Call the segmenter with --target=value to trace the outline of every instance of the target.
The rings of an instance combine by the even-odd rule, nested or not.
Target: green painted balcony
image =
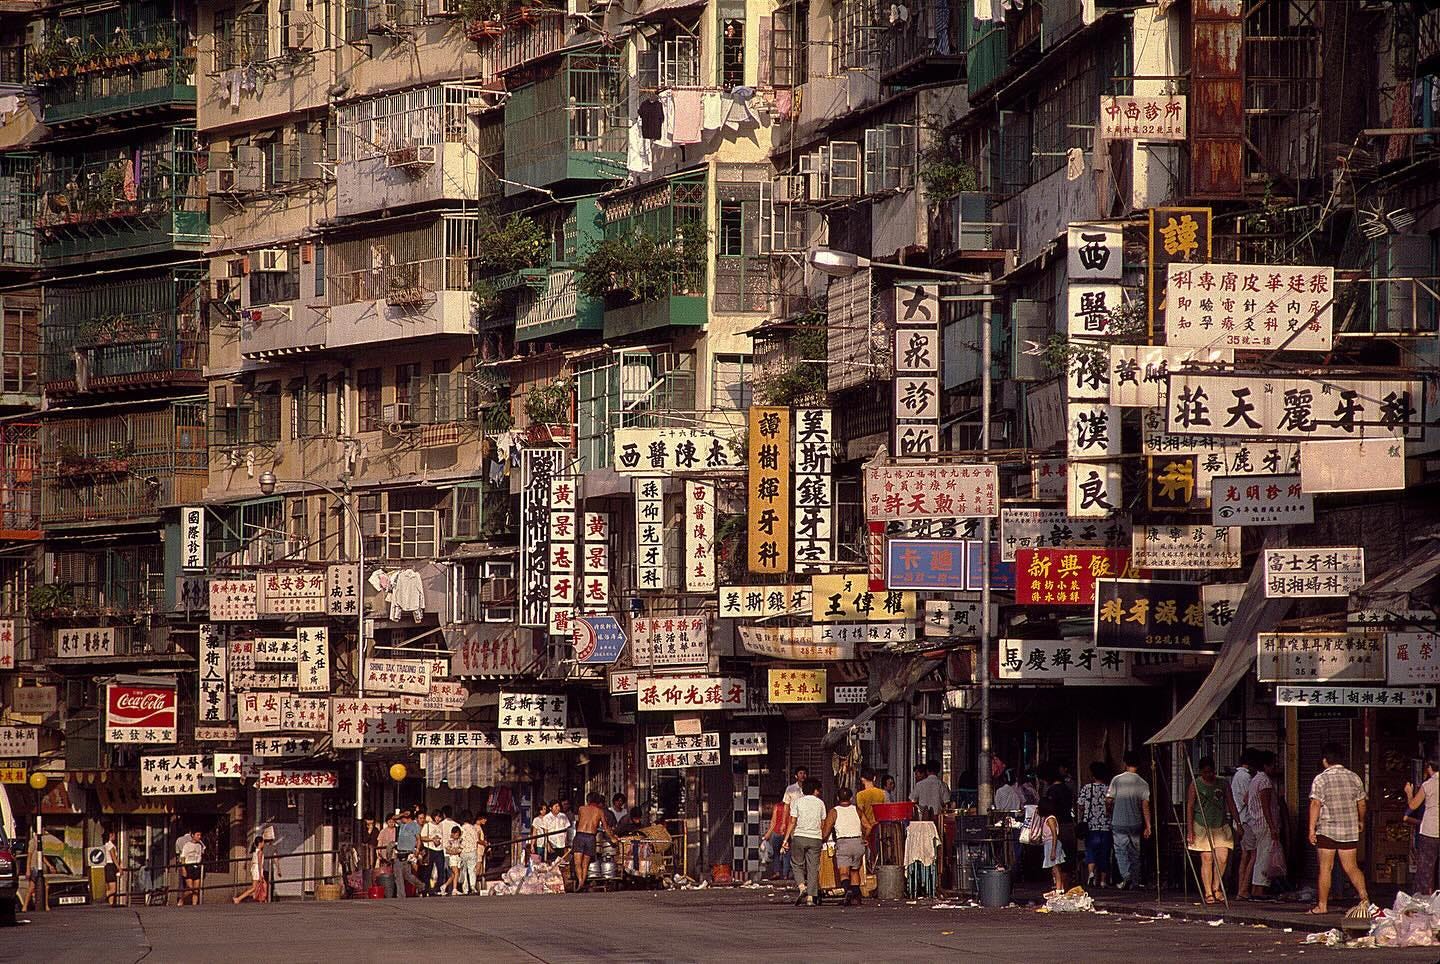
[[[505,194],[520,194],[529,187],[551,187],[573,181],[613,180],[623,177],[628,120],[624,89],[624,66],[619,54],[599,51],[568,53],[510,79],[515,85],[505,110],[504,148]]]
[[[33,59],[32,79],[41,90],[45,123],[52,128],[121,121],[128,117],[150,117],[158,112],[193,113],[196,107],[195,64],[188,28],[176,22],[159,22],[129,27],[119,26],[98,34],[82,24],[65,20],[51,28],[51,36]]]

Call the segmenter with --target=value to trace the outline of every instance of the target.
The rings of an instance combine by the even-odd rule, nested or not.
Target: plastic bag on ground
[[[1046,896],[1044,910],[1048,912],[1092,912],[1094,908],[1094,900],[1082,887],[1076,886],[1061,894],[1052,892]]]

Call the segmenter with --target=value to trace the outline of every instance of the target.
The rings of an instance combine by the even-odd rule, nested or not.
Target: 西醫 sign
[[[106,687],[105,743],[176,743],[178,705],[176,689],[173,682],[168,686],[134,685],[111,683]]]

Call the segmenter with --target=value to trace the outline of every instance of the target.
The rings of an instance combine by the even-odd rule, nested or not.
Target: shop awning
[[[1367,580],[1356,593],[1360,608],[1368,608],[1378,604],[1399,602],[1402,608],[1410,608],[1408,596],[1436,577],[1440,575],[1440,539],[1428,539],[1419,550],[1410,554],[1399,564]]]
[[[428,750],[422,753],[422,765],[425,775],[425,782],[428,787],[437,788],[443,785],[455,790],[493,786],[516,779],[518,769],[500,751],[489,749],[471,749],[467,750]]]
[[[1236,615],[1227,630],[1224,643],[1209,674],[1192,697],[1162,729],[1146,741],[1148,745],[1193,740],[1206,725],[1219,707],[1255,663],[1255,634],[1273,629],[1289,612],[1293,604],[1289,599],[1265,599],[1263,552],[1254,565],[1244,593],[1237,606]],[[1280,548],[1288,545],[1288,527],[1274,529],[1265,542],[1265,548]]]

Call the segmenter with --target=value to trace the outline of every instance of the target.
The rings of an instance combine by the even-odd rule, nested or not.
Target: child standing
[[[444,846],[447,861],[448,877],[441,887],[441,892],[453,896],[458,895],[460,890],[460,879],[462,870],[461,859],[463,851],[461,827],[457,826],[451,829],[450,835]]]
[[[1064,893],[1066,889],[1065,870],[1066,855],[1060,839],[1058,820],[1052,803],[1047,799],[1042,799],[1038,805],[1038,814],[1042,822],[1042,831],[1043,867],[1051,871],[1056,893]]]

